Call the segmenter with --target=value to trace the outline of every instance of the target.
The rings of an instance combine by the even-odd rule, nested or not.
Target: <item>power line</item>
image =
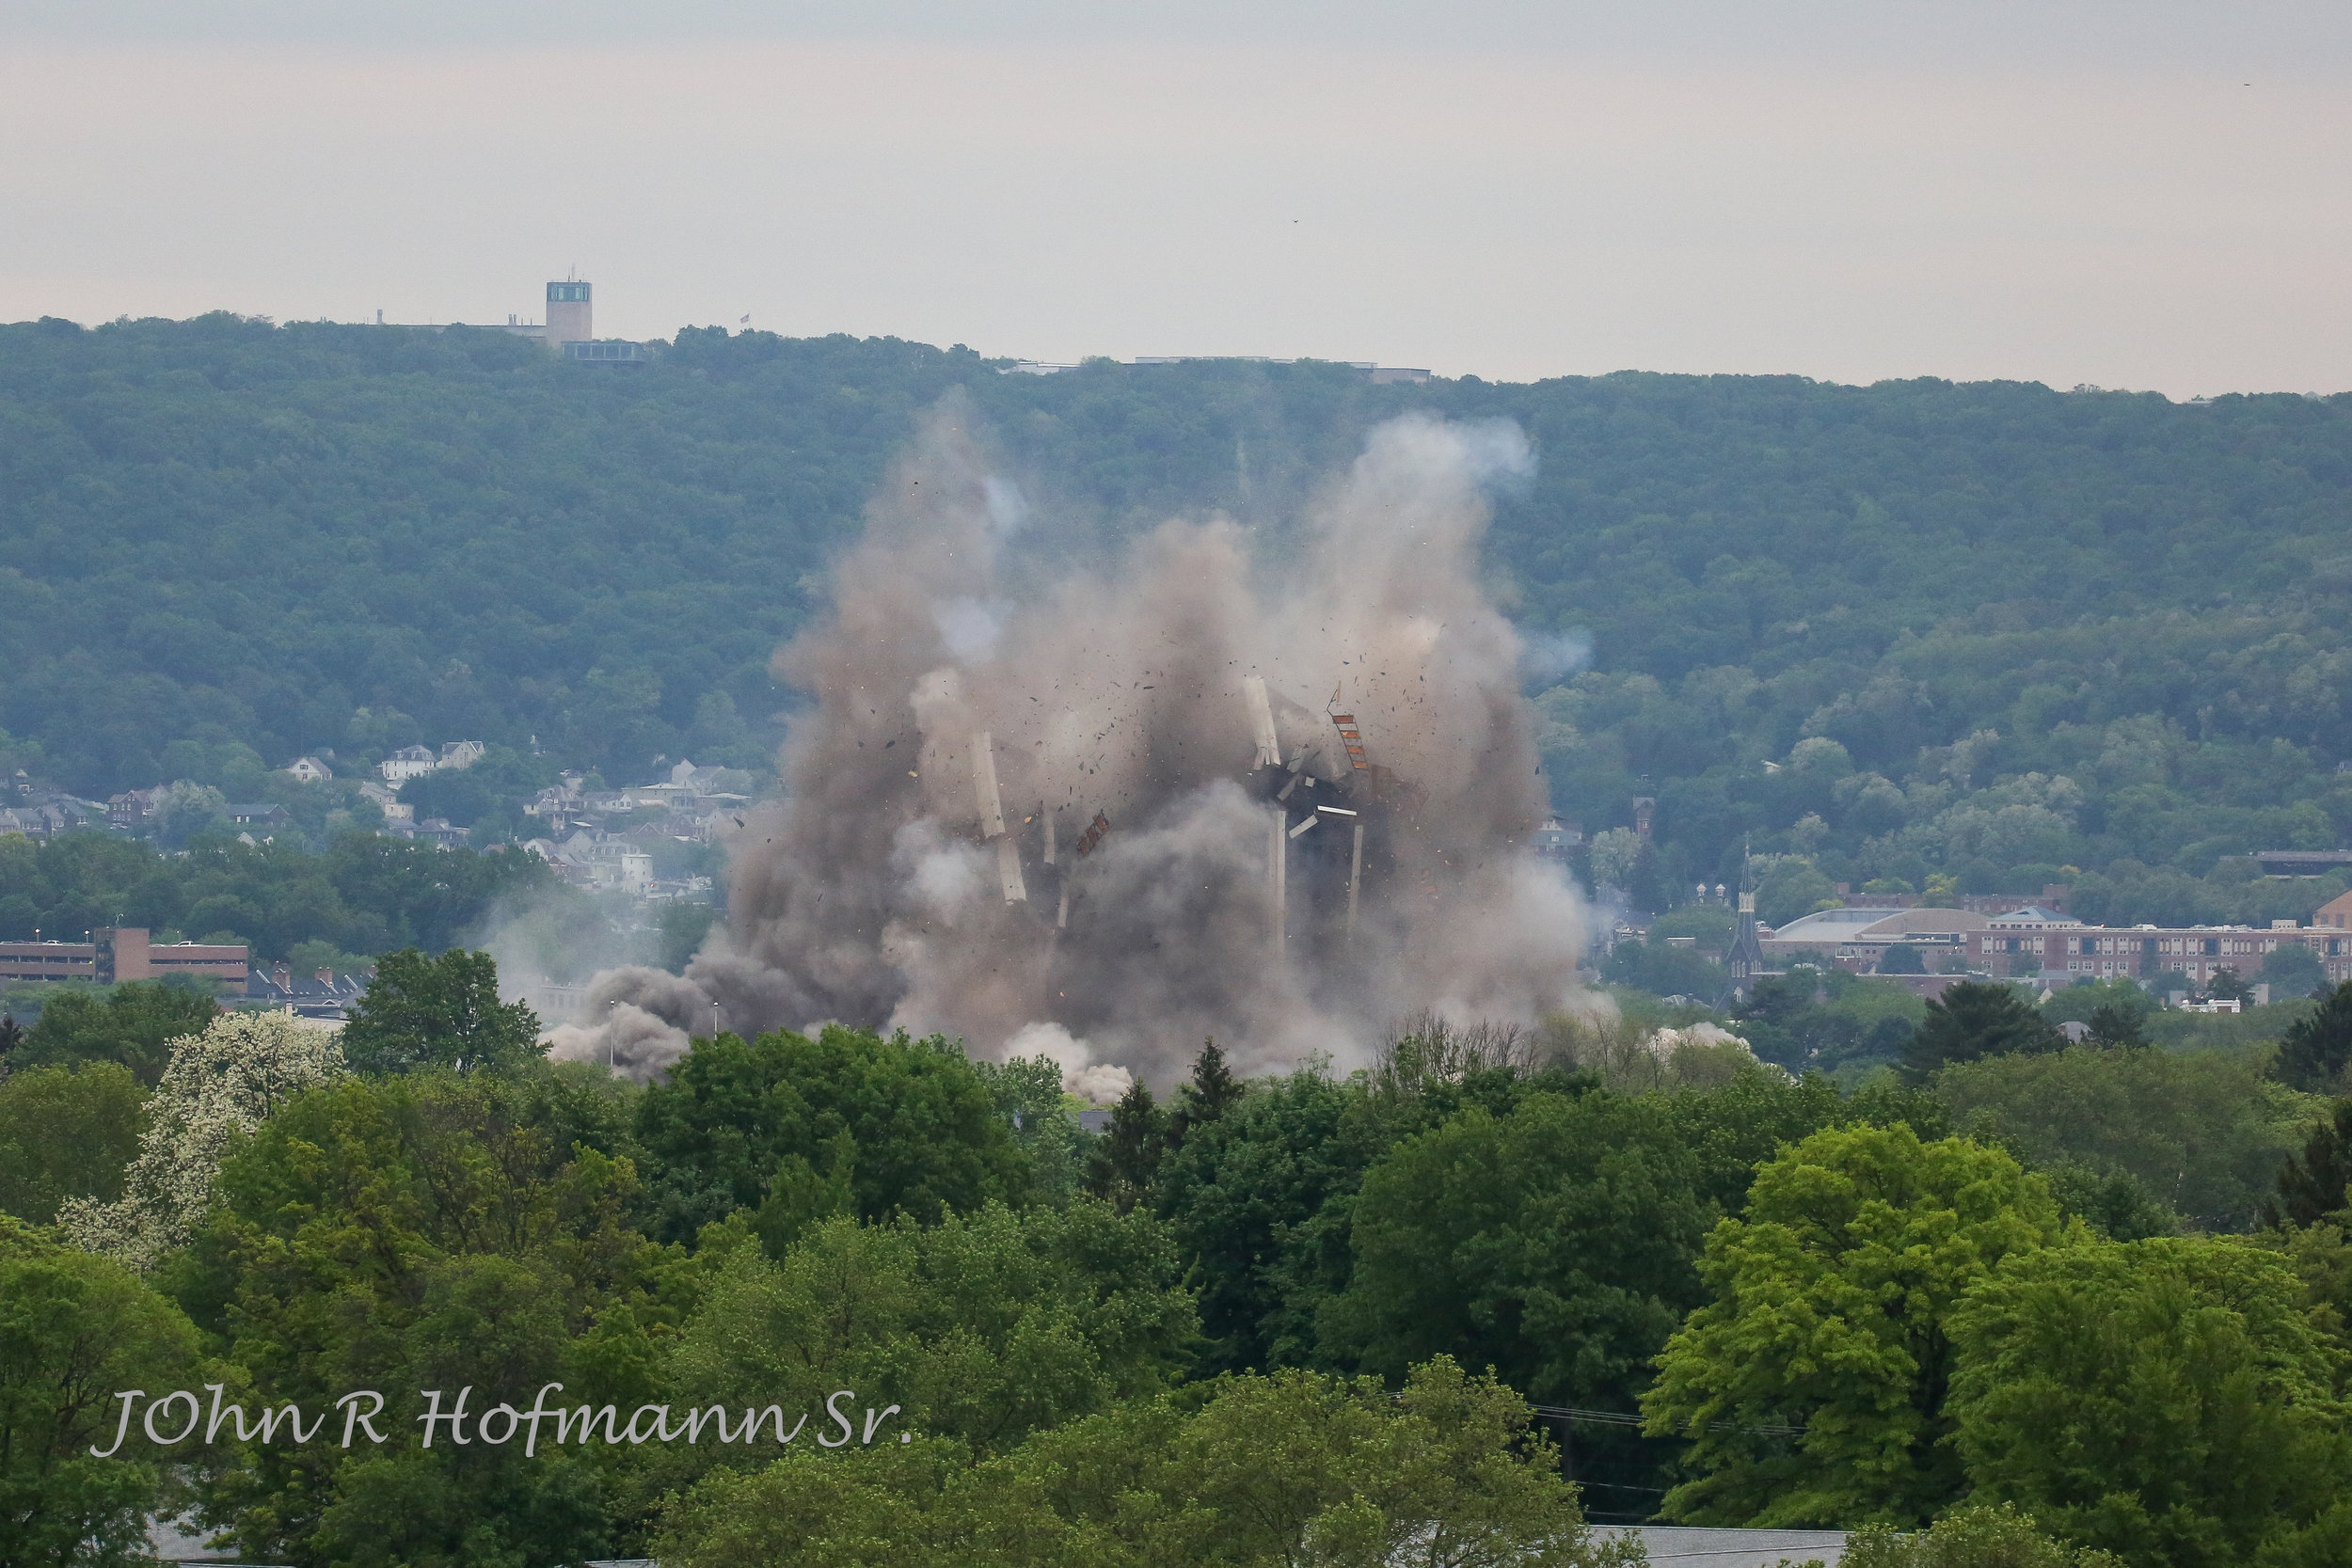
[[[1532,1404],[1527,1407],[1536,1415],[1586,1423],[1638,1428],[1646,1425],[1646,1418],[1640,1414]],[[1732,1422],[1711,1421],[1703,1423],[1708,1430],[1740,1432],[1774,1436],[1803,1436],[1805,1430],[1802,1425],[1754,1425]]]

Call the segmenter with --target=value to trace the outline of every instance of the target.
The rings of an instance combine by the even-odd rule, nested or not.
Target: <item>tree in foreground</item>
[[[64,1201],[80,1196],[109,1202],[119,1195],[125,1168],[136,1153],[148,1098],[127,1069],[114,1062],[91,1062],[74,1069],[47,1067],[0,1077],[0,1211],[35,1224],[50,1224]]]
[[[747,1040],[730,1033],[699,1041],[638,1103],[637,1132],[655,1173],[649,1196],[661,1240],[686,1241],[739,1207],[755,1209],[781,1191],[788,1220],[774,1235],[786,1243],[795,1227],[836,1209],[825,1190],[846,1179],[856,1216],[874,1221],[900,1213],[929,1224],[949,1212],[971,1212],[992,1198],[1025,1201],[1031,1192],[1030,1164],[992,1087],[958,1047],[937,1037],[917,1040],[829,1025],[812,1037],[779,1031]]]
[[[2012,1505],[1994,1506],[1974,1503],[1957,1509],[1922,1532],[1899,1533],[1884,1526],[1869,1527],[1850,1535],[1839,1568],[2128,1568],[2123,1560],[2103,1550],[2079,1548],[2051,1537]]]
[[[1974,1289],[1950,1322],[1957,1356],[1950,1404],[1960,1451],[1979,1499],[2017,1503],[2056,1534],[2142,1564],[2343,1562],[2329,1553],[2352,1543],[2352,1502],[2338,1501],[2352,1448],[2341,1389],[2352,1360],[2310,1317],[2303,1281],[2277,1256],[2242,1242],[2177,1236],[2125,1243],[2085,1243],[2012,1257]]]
[[[1596,1538],[1522,1401],[1507,1387],[1441,1361],[1416,1369],[1398,1397],[1370,1378],[1353,1382],[1304,1371],[1218,1379],[1201,1398],[1140,1400],[1045,1433],[1009,1453],[972,1466],[953,1444],[933,1440],[839,1456],[796,1451],[757,1473],[715,1475],[673,1511],[658,1555],[672,1568],[798,1568],[856,1560],[875,1567],[954,1560],[1000,1568],[1178,1568],[1191,1564],[1516,1564],[1608,1568],[1638,1562],[1638,1548]]]
[[[2284,1035],[2273,1070],[2281,1082],[2307,1092],[2326,1093],[2344,1089],[2347,1066],[2352,1066],[2352,981],[2344,982],[2324,997],[2316,1009],[2295,1022]]]
[[[119,1409],[115,1390],[187,1388],[195,1382],[196,1333],[181,1313],[120,1265],[60,1245],[7,1216],[0,1216],[0,1568],[109,1568],[151,1560],[145,1537],[146,1514],[160,1503],[164,1476],[150,1451],[109,1451]]]
[[[1965,980],[1947,989],[1941,997],[1927,1004],[1926,1016],[1904,1049],[1901,1070],[1912,1083],[1923,1083],[1945,1066],[1993,1055],[2054,1052],[2067,1044],[2064,1038],[2013,986]]]
[[[139,1138],[138,1154],[124,1174],[121,1197],[108,1203],[86,1196],[67,1200],[58,1211],[58,1225],[77,1245],[116,1259],[144,1273],[188,1240],[212,1205],[220,1164],[232,1140],[252,1132],[301,1091],[343,1074],[342,1054],[332,1033],[301,1026],[283,1013],[240,1013],[218,1016],[201,1034],[179,1040],[149,1109],[149,1125]]]
[[[1838,1128],[1815,1133],[1760,1168],[1740,1218],[1723,1220],[1708,1238],[1700,1271],[1713,1299],[1693,1312],[1659,1358],[1660,1377],[1642,1401],[1650,1433],[1689,1438],[1686,1461],[1698,1474],[1664,1497],[1662,1516],[1692,1524],[1770,1526],[1920,1525],[1960,1496],[1963,1485],[1944,1401],[1954,1360],[1947,1323],[1965,1291],[2006,1257],[2053,1244],[2062,1232],[2047,1186],[2004,1152],[1955,1137],[1924,1144],[1908,1126]]]
[[[496,965],[489,954],[453,948],[433,958],[413,948],[384,955],[363,996],[354,1006],[342,1036],[344,1055],[355,1070],[378,1073],[408,1071],[426,1066],[468,1067],[516,1061],[538,1053],[539,1020],[526,1004],[500,1002]]]

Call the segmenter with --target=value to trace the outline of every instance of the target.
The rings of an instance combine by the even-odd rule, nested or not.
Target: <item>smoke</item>
[[[578,1022],[556,1032],[558,1053],[658,1071],[720,1012],[739,1033],[820,1018],[961,1037],[977,1053],[1052,1056],[1073,1093],[1113,1098],[1133,1074],[1166,1084],[1212,1036],[1244,1072],[1281,1067],[1316,1053],[1349,1066],[1366,1060],[1386,1022],[1417,1010],[1529,1022],[1569,1002],[1587,918],[1563,875],[1526,847],[1547,807],[1520,681],[1527,651],[1475,576],[1489,486],[1532,469],[1517,427],[1404,418],[1375,430],[1359,459],[1311,505],[1279,565],[1230,519],[1169,520],[1138,535],[1099,568],[1057,546],[1020,491],[995,474],[953,403],[933,417],[869,508],[866,536],[836,565],[832,616],[779,651],[775,673],[813,699],[781,750],[786,800],[750,815],[731,843],[731,919],[681,977],[631,968],[598,975]],[[1283,811],[1285,892],[1279,931],[1271,872],[1279,770],[1252,768],[1259,751],[1245,679],[1267,688],[1281,763],[1304,776]],[[1353,715],[1367,766],[1353,763],[1332,714]],[[1350,831],[1362,832],[1362,871],[1354,874]],[[991,771],[1004,830],[989,818]]]

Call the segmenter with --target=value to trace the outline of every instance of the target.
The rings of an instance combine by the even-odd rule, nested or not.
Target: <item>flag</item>
[[[750,315],[747,313],[739,318],[740,324],[748,324],[751,319]]]

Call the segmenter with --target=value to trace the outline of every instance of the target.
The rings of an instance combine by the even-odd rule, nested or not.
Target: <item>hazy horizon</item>
[[[1,4],[0,319],[186,316],[215,309],[275,318],[495,323],[542,315],[542,283],[573,268],[596,284],[598,335],[645,339],[694,324],[914,339],[1028,359],[1211,354],[1367,360],[1518,381],[1618,370],[2088,383],[2188,396],[2352,387],[2352,317],[2340,265],[2352,232],[2352,17],[2314,6],[1921,6],[1666,7],[1632,19],[1586,7],[1134,7],[1110,17],[1068,5],[614,7],[424,3],[325,16],[287,4]]]

